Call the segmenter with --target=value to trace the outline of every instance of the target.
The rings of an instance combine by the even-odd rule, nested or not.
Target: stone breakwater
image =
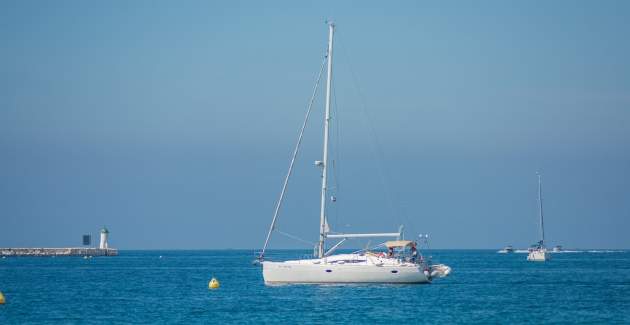
[[[0,248],[0,256],[118,256],[118,250],[113,248],[99,249],[101,248]]]

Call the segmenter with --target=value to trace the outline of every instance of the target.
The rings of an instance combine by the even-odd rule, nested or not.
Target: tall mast
[[[544,238],[545,240],[544,231],[544,221],[543,216],[542,195],[542,183],[541,176],[540,172],[537,172],[538,180],[538,191],[539,211],[540,222],[541,238],[541,245],[544,245]]]
[[[328,156],[329,125],[330,119],[331,91],[332,76],[333,39],[335,24],[328,20],[329,32],[328,50],[327,55],[328,61],[327,74],[326,97],[325,109],[324,132],[323,152],[322,169],[321,205],[320,212],[320,233],[318,249],[318,257],[321,258],[324,256],[324,249],[326,234],[326,217],[325,213],[326,209],[327,191],[327,178]]]

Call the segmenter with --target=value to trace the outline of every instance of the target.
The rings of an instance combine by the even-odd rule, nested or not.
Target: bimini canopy
[[[411,246],[415,246],[415,244],[413,241],[407,240],[397,240],[395,241],[389,241],[385,242],[385,246],[388,248],[395,248]]]

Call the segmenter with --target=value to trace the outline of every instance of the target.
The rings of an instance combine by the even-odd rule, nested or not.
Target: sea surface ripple
[[[435,262],[445,263],[454,269],[451,275],[427,285],[295,285],[268,287],[263,284],[260,266],[253,266],[254,252],[249,250],[147,251],[123,251],[116,257],[96,257],[89,259],[74,257],[23,257],[0,259],[0,289],[6,297],[6,305],[0,305],[0,324],[47,323],[152,323],[433,323],[630,323],[630,253],[625,251],[593,252],[586,251],[579,254],[553,254],[552,260],[545,263],[526,262],[524,254],[497,254],[495,250],[432,250],[425,254],[432,255]],[[269,258],[278,260],[303,257],[308,251],[276,250],[268,254]],[[208,281],[214,276],[220,280],[222,286],[216,290],[208,290]]]

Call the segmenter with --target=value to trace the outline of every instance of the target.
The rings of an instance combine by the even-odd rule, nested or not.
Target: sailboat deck
[[[367,254],[343,254],[333,255],[319,259],[310,259],[290,260],[279,263],[294,264],[304,264],[315,265],[319,264],[330,265],[362,265],[385,266],[413,266],[417,268],[418,264],[400,259],[398,258],[388,257],[382,254],[374,254],[371,253]]]

